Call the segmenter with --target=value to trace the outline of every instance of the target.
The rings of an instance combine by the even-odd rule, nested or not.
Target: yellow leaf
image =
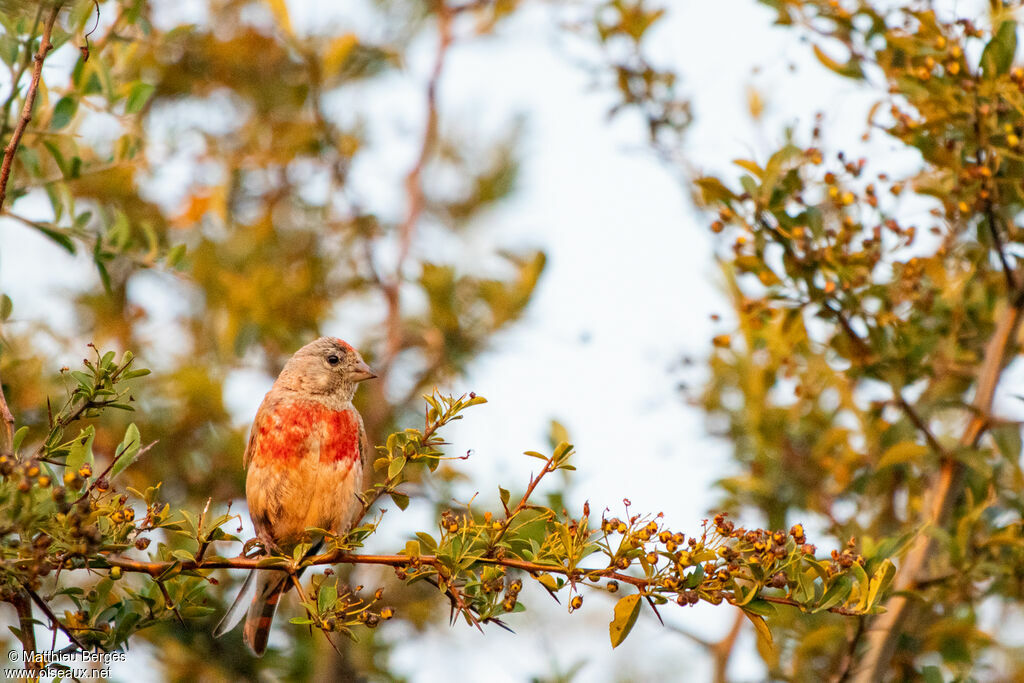
[[[334,39],[328,46],[324,53],[322,61],[323,69],[323,74],[332,75],[338,73],[342,68],[349,57],[358,44],[358,38],[352,33],[348,33]]]
[[[743,613],[753,624],[757,633],[758,645],[760,651],[774,652],[773,638],[770,630],[764,618],[760,616],[744,610]]]
[[[267,0],[269,6],[275,18],[281,27],[289,36],[293,36],[294,34],[286,2],[285,0]]]
[[[624,597],[618,601],[614,609],[614,615],[609,627],[611,642],[613,649],[623,642],[630,632],[636,622],[639,612],[641,595],[633,594]]]
[[[928,453],[929,449],[927,447],[912,441],[905,441],[896,444],[887,449],[878,462],[877,469],[882,469],[887,467],[914,461],[919,459]]]

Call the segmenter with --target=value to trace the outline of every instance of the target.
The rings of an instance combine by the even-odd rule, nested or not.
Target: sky
[[[730,471],[728,445],[708,437],[700,410],[687,403],[678,386],[683,378],[698,386],[711,337],[728,329],[729,319],[715,266],[708,222],[692,208],[686,183],[646,148],[642,122],[627,115],[609,122],[606,112],[613,101],[572,58],[579,48],[552,24],[550,8],[533,4],[499,29],[498,36],[453,47],[440,92],[440,112],[447,125],[463,125],[479,135],[496,134],[517,112],[525,115],[521,178],[516,194],[488,216],[479,246],[542,247],[549,255],[548,267],[525,318],[476,361],[454,391],[475,391],[490,401],[447,432],[454,452],[474,451],[466,466],[473,480],[465,496],[478,492],[492,501],[498,483],[526,482],[534,462],[520,454],[525,450],[546,450],[549,421],[556,418],[566,426],[578,451],[570,501],[620,515],[624,496],[636,511],[663,512],[670,527],[692,534],[716,503],[715,480]],[[796,31],[771,26],[772,13],[752,0],[676,2],[648,46],[654,63],[679,67],[682,90],[692,96],[695,117],[684,152],[694,167],[736,178],[735,158],[763,159],[783,142],[783,129],[791,124],[806,141],[816,111],[824,111],[829,145],[890,156],[897,146],[881,137],[861,146],[870,94],[820,68]],[[517,681],[582,664],[580,681],[640,680],[683,672],[705,681],[711,669],[700,648],[675,630],[684,629],[711,641],[720,638],[732,624],[733,612],[726,606],[665,609],[667,628],[645,617],[624,645],[612,652],[606,635],[613,602],[592,593],[581,611],[569,616],[562,607],[542,607],[543,593],[526,594],[533,610],[512,620],[515,636],[492,628],[484,637],[462,624],[414,634],[389,624],[380,632],[395,643],[394,667],[415,682],[448,681],[453,672],[468,680]],[[433,49],[428,36],[398,75],[404,87],[358,95],[377,98],[372,134],[395,154],[352,173],[364,194],[401,202],[400,175],[419,134],[409,97],[423,86]],[[44,281],[52,288],[55,273],[38,273],[11,247],[11,230],[0,231],[0,268],[5,288],[18,300]],[[270,380],[241,375],[225,396],[240,424],[250,420]],[[761,671],[749,630],[744,630],[729,674],[736,679],[756,678]],[[297,31],[308,30],[323,20],[321,2],[288,2]],[[747,107],[748,89],[755,88],[767,104],[761,121],[752,121]],[[19,230],[20,247],[47,257],[54,247]],[[51,315],[61,316],[59,288],[73,285],[75,272],[65,271],[52,295]],[[683,373],[681,358],[692,357],[698,366]],[[345,336],[345,320],[325,331]],[[495,658],[502,662],[503,678],[492,675]],[[201,3],[183,3],[183,11],[197,11]],[[916,160],[896,157],[892,163],[912,165]]]

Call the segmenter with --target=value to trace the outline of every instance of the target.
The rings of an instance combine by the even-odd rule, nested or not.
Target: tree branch
[[[34,620],[28,595],[23,591],[19,590],[12,599],[11,603],[14,607],[17,613],[19,621],[20,638],[23,650],[27,656],[36,651],[36,643],[34,629]],[[26,657],[26,661],[31,661],[30,657]],[[26,666],[33,666],[33,664],[29,664]]]
[[[45,22],[38,49],[34,57],[34,65],[31,79],[20,118],[5,149],[2,164],[0,168],[0,210],[2,210],[6,197],[8,184],[14,157],[23,135],[32,117],[32,111],[41,79],[41,70],[46,56],[52,48],[50,40],[51,33],[63,2],[55,2]],[[16,84],[11,85],[16,88]]]
[[[887,602],[887,612],[879,616],[868,631],[866,653],[851,679],[856,683],[871,683],[883,679],[906,620],[914,605],[904,592],[915,590],[926,578],[925,573],[929,560],[934,554],[936,542],[929,533],[921,533],[910,551],[896,581],[893,597]],[[1013,356],[1012,347],[1024,310],[1024,297],[1016,292],[1014,301],[1004,312],[986,349],[982,365],[979,369],[975,394],[972,404],[972,417],[960,440],[961,445],[968,448],[976,447],[988,426],[994,395],[1002,370]],[[954,505],[963,487],[964,465],[950,457],[944,457],[937,480],[930,488],[934,493],[928,509],[928,524],[937,527],[943,526],[948,522]]]
[[[191,572],[218,569],[273,569],[294,573],[308,566],[345,564],[356,565],[374,565],[407,568],[415,564],[431,566],[435,570],[446,566],[443,560],[433,555],[410,556],[406,555],[367,555],[351,554],[341,548],[310,557],[300,563],[285,557],[276,558],[239,556],[234,558],[213,557],[208,559],[188,561],[144,561],[113,555],[100,558],[109,567],[120,567],[122,571],[148,574],[155,578],[174,566],[182,572]],[[613,567],[595,568],[569,568],[556,564],[546,564],[506,557],[500,558],[480,557],[474,561],[483,564],[521,570],[533,574],[555,574],[577,579],[581,576],[591,580],[608,579],[631,585],[643,591],[660,586],[659,579],[635,576],[621,573]],[[794,607],[800,606],[796,600],[780,596],[760,595],[759,599],[776,604]],[[859,615],[859,612],[839,606],[826,610],[839,615]],[[90,564],[91,569],[101,568],[94,564]]]
[[[401,325],[400,292],[402,281],[402,272],[419,222],[426,204],[422,183],[422,174],[437,145],[438,131],[438,118],[437,93],[449,48],[452,42],[452,11],[442,0],[437,7],[438,27],[438,43],[432,71],[426,88],[426,120],[418,157],[405,178],[405,189],[408,203],[406,215],[398,229],[398,252],[393,275],[390,281],[382,285],[388,307],[386,349],[380,366],[382,381],[387,377],[392,364],[401,349],[402,334]]]

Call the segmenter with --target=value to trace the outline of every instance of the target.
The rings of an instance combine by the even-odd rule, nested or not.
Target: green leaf
[[[499,494],[501,502],[507,507],[508,503],[510,499],[510,492],[502,487],[499,487]]]
[[[115,457],[119,457],[111,470],[110,479],[112,479],[129,466],[133,462],[141,447],[141,437],[137,426],[132,422],[126,430],[123,440],[115,452]]]
[[[126,101],[125,110],[126,114],[135,114],[140,112],[146,105],[155,90],[155,86],[139,81],[133,85]]]
[[[92,465],[94,461],[92,449],[93,440],[95,436],[95,431],[94,427],[90,425],[81,431],[72,444],[68,455],[65,461],[65,465],[68,471],[76,471],[85,463]]]
[[[332,609],[337,601],[337,587],[334,583],[326,585],[322,584],[318,593],[317,600],[317,607],[320,614],[323,614]]]
[[[536,458],[547,461],[548,457],[544,455],[535,451],[525,451],[524,454],[530,457]]]
[[[26,425],[18,429],[13,436],[12,445],[12,452],[16,453],[20,447],[30,428]]]
[[[51,130],[59,130],[67,126],[76,114],[78,107],[78,99],[70,96],[64,96],[55,104],[50,123]]]
[[[1008,423],[999,425],[991,428],[990,431],[997,446],[1001,454],[1010,462],[1015,463],[1019,460],[1022,449],[1022,441],[1020,425],[1017,423]]]
[[[615,606],[613,618],[609,625],[610,638],[612,647],[615,648],[622,643],[629,634],[636,622],[639,614],[641,597],[638,593],[622,597]]]
[[[396,479],[403,469],[406,463],[406,458],[404,455],[400,455],[391,461],[388,468],[388,479]]]
[[[849,576],[845,575],[840,575],[829,588],[822,597],[818,604],[812,611],[816,613],[827,610],[832,607],[845,601],[849,596],[852,590],[853,583]]]
[[[13,303],[11,299],[7,294],[3,294],[0,298],[0,320],[5,321],[9,318],[13,310]]]
[[[409,496],[405,494],[398,492],[391,492],[390,496],[392,500],[396,505],[399,509],[404,511],[408,507],[410,500]]]
[[[431,535],[424,532],[417,532],[416,535],[429,553],[433,553],[437,549],[438,545],[436,540]]]
[[[63,248],[71,254],[76,254],[76,248],[70,237],[62,231],[50,228],[40,224],[34,224],[33,227]]]
[[[774,605],[766,600],[757,599],[749,602],[743,606],[743,610],[748,613],[754,614],[765,617],[772,616],[776,613],[776,609]]]
[[[1011,19],[1001,23],[993,38],[988,42],[981,55],[980,63],[984,78],[990,78],[1008,73],[1013,62],[1017,46],[1017,23]]]

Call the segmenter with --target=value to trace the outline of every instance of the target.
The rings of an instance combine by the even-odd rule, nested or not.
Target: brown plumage
[[[301,348],[287,363],[263,401],[254,420],[243,460],[247,469],[246,494],[250,515],[258,537],[265,545],[288,552],[302,540],[305,530],[312,527],[340,532],[346,530],[359,506],[358,497],[364,461],[369,449],[361,417],[351,404],[358,382],[375,376],[354,348],[339,339],[323,337]],[[233,628],[247,611],[243,634],[246,643],[257,656],[265,651],[274,615],[282,594],[291,586],[286,573],[272,570],[252,571],[235,601],[215,631],[216,637]],[[246,598],[255,576],[255,594],[247,606]]]

